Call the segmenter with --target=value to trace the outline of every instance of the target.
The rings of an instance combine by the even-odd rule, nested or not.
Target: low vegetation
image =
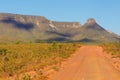
[[[105,51],[110,54],[113,55],[113,59],[114,58],[118,57],[117,58],[119,57],[120,59],[120,42],[116,42],[118,43],[107,43],[102,45],[102,46],[104,50]]]
[[[58,43],[54,42],[52,43],[36,43],[22,44],[24,43],[16,44],[0,44],[0,76],[0,80],[9,80],[10,76],[11,78],[15,78],[11,80],[45,80],[46,78],[47,77],[43,75],[43,71],[46,67],[59,64],[65,59],[69,57],[79,46],[80,48],[80,44],[70,43]],[[37,76],[34,76],[34,77],[28,74],[24,74],[24,73],[32,71],[36,72]],[[54,66],[53,68],[56,70],[58,70],[58,68]],[[23,75],[21,78],[21,74]]]

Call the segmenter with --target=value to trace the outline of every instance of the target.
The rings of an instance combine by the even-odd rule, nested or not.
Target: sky
[[[49,19],[51,20],[58,21],[70,21],[70,22],[74,21],[81,22],[79,23],[84,24],[88,18],[94,18],[98,24],[99,24],[104,28],[108,30],[112,31],[120,35],[120,0],[0,0],[0,13],[9,13],[20,14],[29,15],[44,16]]]

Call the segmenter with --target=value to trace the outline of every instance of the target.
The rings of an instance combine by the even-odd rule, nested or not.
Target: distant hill
[[[51,42],[52,41],[71,41],[84,42],[101,41],[105,41],[110,42],[119,41],[120,39],[120,37],[114,33],[112,33],[108,31],[103,28],[98,24],[96,22],[94,19],[88,19],[86,23],[83,25],[82,25],[78,22],[60,22],[48,20],[48,19],[42,16],[38,16],[20,15],[16,14],[0,13],[0,42],[14,42],[18,41],[27,42],[32,42],[47,41]]]
[[[80,31],[80,34],[79,34],[75,36],[79,37],[83,39],[79,40],[84,42],[84,40],[87,41],[100,41],[105,42],[103,41],[108,42],[112,42],[120,40],[120,36],[117,35],[117,34],[110,32],[106,30],[98,24],[97,24],[95,20],[91,18],[92,19],[88,19],[87,21],[82,27]]]

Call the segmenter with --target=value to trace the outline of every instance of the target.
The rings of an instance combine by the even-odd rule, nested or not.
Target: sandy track
[[[64,67],[60,69],[60,71],[56,72],[58,73],[54,75],[51,80],[120,80],[120,72],[115,69],[108,60],[109,59],[107,59],[103,56],[103,52],[101,47],[97,46],[85,46],[81,47],[76,53],[75,56],[74,56],[70,59],[69,59]]]

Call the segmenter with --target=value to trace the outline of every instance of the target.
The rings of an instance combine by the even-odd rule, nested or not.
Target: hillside
[[[108,42],[112,42],[120,40],[120,38],[117,34],[113,33],[110,32],[106,30],[98,24],[95,20],[91,18],[92,19],[88,19],[86,23],[82,26],[81,31],[80,29],[81,34],[78,34],[77,37],[81,37],[82,39],[83,40],[79,40],[84,42],[89,41],[87,42],[91,41],[89,42],[94,41],[101,41],[105,42],[103,41]]]
[[[60,22],[48,20],[48,19],[42,16],[38,16],[20,15],[16,14],[0,13],[0,42],[14,42],[18,41],[29,42],[49,41],[77,41],[81,42],[101,41],[109,41],[111,42],[120,40],[120,37],[117,35],[113,33],[108,32],[108,31],[103,28],[98,24],[96,22],[94,19],[88,19],[88,21],[83,25],[82,25],[78,22]]]

